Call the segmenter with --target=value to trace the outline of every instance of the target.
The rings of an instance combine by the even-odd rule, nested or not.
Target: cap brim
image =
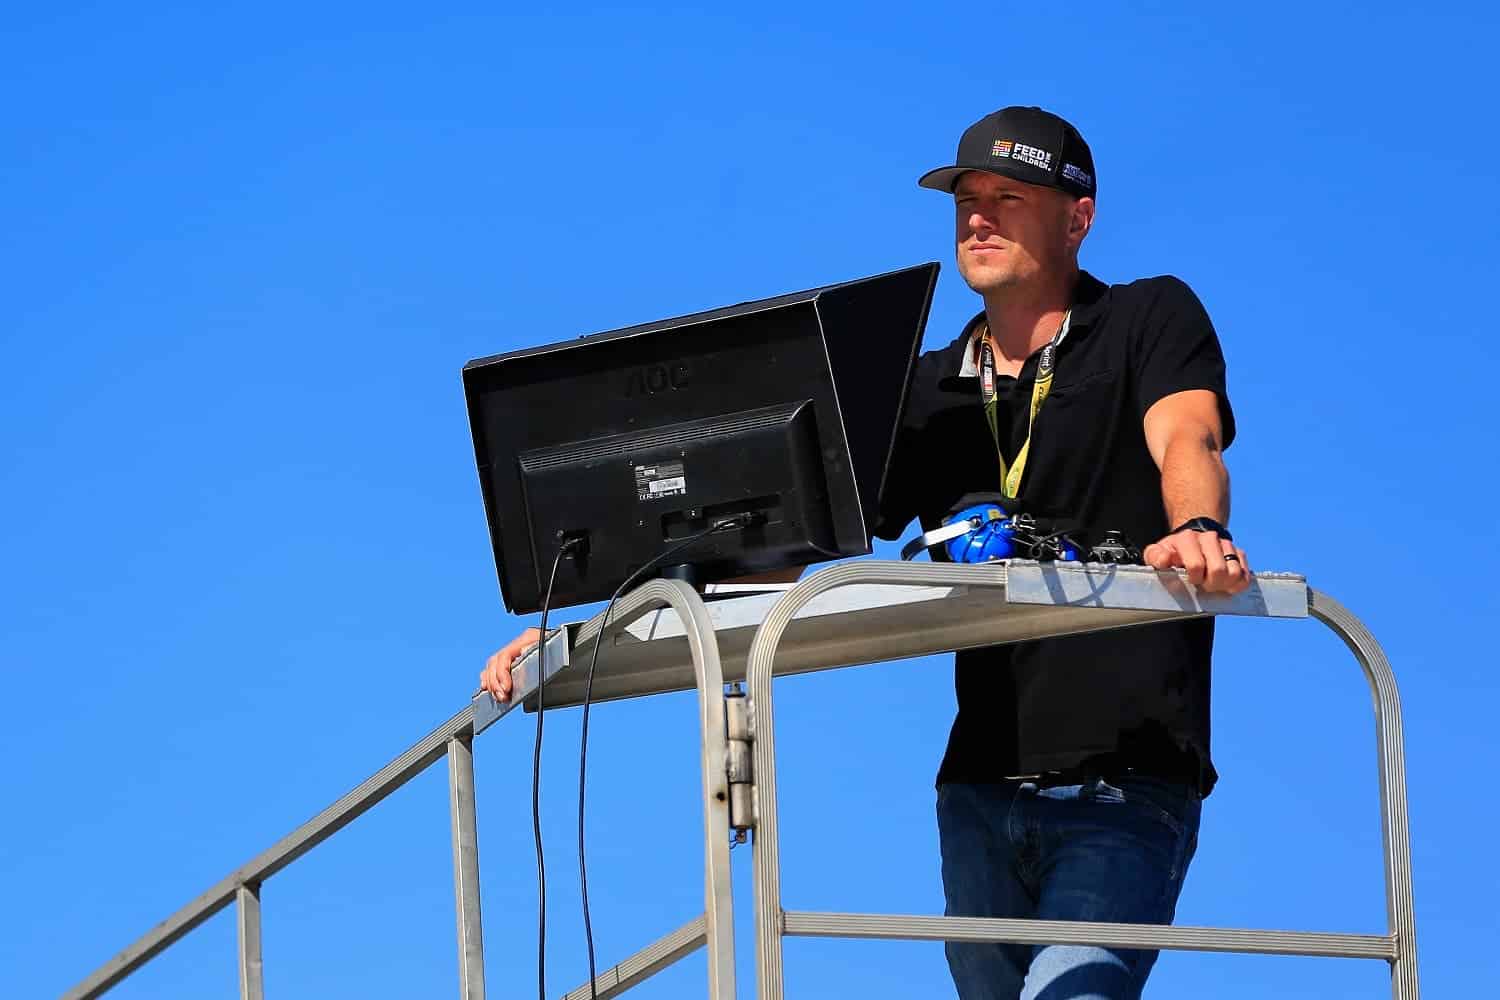
[[[980,171],[1037,186],[1052,187],[1057,186],[1044,177],[1038,177],[1028,170],[1017,169],[1009,164],[997,163],[996,165],[970,166],[955,165],[935,169],[923,175],[918,181],[919,186],[947,193],[953,193],[958,179],[962,174],[974,171]]]
[[[917,183],[921,187],[946,193],[952,193],[960,175],[974,169],[974,167],[948,166],[932,170],[921,176]]]
[[[1094,192],[1078,190],[1072,186],[1044,178],[1040,178],[1027,171],[985,165],[981,166],[950,166],[935,169],[921,176],[917,182],[920,187],[952,194],[961,175],[973,171],[980,171],[1003,177],[1033,186],[1056,189],[1076,197],[1098,197]]]

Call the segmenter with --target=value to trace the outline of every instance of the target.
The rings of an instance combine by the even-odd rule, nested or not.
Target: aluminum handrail
[[[237,899],[254,904],[241,909],[241,968],[254,967],[249,986],[242,978],[242,997],[259,1000],[259,885],[332,836],[446,754],[449,743],[472,731],[473,708],[467,706],[337,801],[229,875],[132,943],[63,995],[64,1000],[93,1000]]]
[[[237,906],[242,1000],[262,1000],[260,885],[445,755],[449,762],[461,998],[482,1000],[485,991],[472,754],[472,739],[547,683],[551,705],[577,704],[576,664],[601,640],[613,643],[604,685],[610,697],[642,696],[696,686],[698,690],[705,848],[705,912],[601,974],[598,995],[612,998],[705,945],[709,951],[709,1000],[734,1000],[732,889],[727,857],[730,813],[723,680],[744,673],[750,685],[753,771],[752,815],[733,822],[753,826],[758,976],[761,1000],[782,1000],[782,936],[1111,944],[1155,948],[1383,958],[1391,964],[1393,998],[1417,1000],[1418,990],[1400,706],[1389,663],[1368,630],[1336,601],[1307,588],[1301,577],[1260,573],[1250,591],[1231,599],[1200,594],[1175,575],[1130,568],[1049,567],[1023,563],[979,566],[855,561],[817,571],[779,597],[741,597],[709,608],[690,587],[678,581],[655,580],[622,597],[610,619],[565,626],[546,637],[546,677],[534,652],[512,670],[516,696],[502,707],[483,695],[342,798],[141,937],[64,996],[68,1000],[97,997],[233,901]],[[962,647],[1099,630],[1212,614],[1317,618],[1340,635],[1364,668],[1375,703],[1389,934],[1374,935],[892,915],[789,912],[781,910],[773,716],[770,692],[772,673],[829,669]],[[587,983],[566,996],[578,1000],[588,996]],[[727,641],[730,660],[721,663],[720,644]]]
[[[262,884],[445,756],[449,759],[450,803],[455,879],[460,998],[483,1000],[485,992],[472,743],[474,735],[532,695],[541,682],[536,652],[516,664],[514,696],[506,706],[496,706],[487,694],[472,702],[344,796],[239,868],[115,955],[63,995],[63,1000],[94,1000],[230,904],[237,904],[238,963],[241,1000],[264,1000],[260,892]],[[711,996],[734,1000],[733,936],[728,841],[720,832],[727,828],[728,813],[723,740],[723,697],[700,697],[700,742],[703,748],[704,800],[718,803],[717,811],[704,810],[706,839],[719,845],[705,856],[705,939],[710,951],[709,976]],[[569,649],[628,627],[638,617],[669,606],[688,627],[688,641],[701,692],[722,693],[722,675],[712,623],[701,596],[682,580],[652,580],[619,599],[607,624],[601,613],[581,628],[578,644],[570,646],[561,628],[547,641],[548,679],[567,664]]]
[[[776,603],[757,632],[750,651],[746,674],[755,726],[753,749],[755,792],[754,874],[757,940],[757,977],[760,1000],[782,1000],[784,992],[782,938],[789,934],[1036,943],[1081,943],[1288,954],[1327,954],[1345,957],[1383,958],[1390,962],[1393,1000],[1417,1000],[1419,993],[1413,911],[1401,713],[1395,682],[1388,660],[1368,630],[1339,603],[1309,589],[1307,613],[1327,625],[1344,640],[1364,670],[1374,698],[1389,935],[1381,937],[1217,928],[1151,928],[1120,924],[1025,920],[990,920],[904,915],[787,913],[782,909],[780,891],[779,818],[771,684],[778,645],[790,622],[807,603],[835,588],[859,584],[958,584],[1008,588],[1008,567],[866,562],[832,566],[806,577]],[[1033,565],[1025,568],[1030,590],[1052,594],[1057,601],[1109,607],[1107,593],[1114,579],[1143,578],[1151,571],[1133,570],[1118,578],[1118,570],[1061,565],[1039,570]],[[1170,600],[1182,600],[1182,618],[1204,613],[1195,594],[1183,592],[1181,575],[1164,574]]]

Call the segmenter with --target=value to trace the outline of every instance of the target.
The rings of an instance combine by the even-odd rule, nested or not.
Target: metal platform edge
[[[1012,560],[1007,564],[1006,602],[1016,604],[1164,611],[1193,615],[1227,615],[1282,618],[1307,618],[1310,611],[1306,577],[1289,573],[1254,573],[1249,587],[1236,594],[1207,593],[1191,585],[1182,571],[1159,571],[1146,566]]]

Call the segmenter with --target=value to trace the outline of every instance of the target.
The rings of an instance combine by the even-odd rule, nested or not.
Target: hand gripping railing
[[[1400,705],[1390,665],[1370,633],[1339,604],[1317,592],[1307,590],[1307,611],[1341,636],[1363,666],[1374,697],[1380,770],[1381,806],[1389,934],[1367,935],[1058,921],[829,913],[787,912],[781,908],[777,784],[771,688],[773,665],[783,633],[806,604],[828,591],[853,584],[930,585],[1005,588],[1011,583],[1007,565],[965,566],[868,561],[836,565],[805,578],[775,604],[754,638],[746,667],[753,719],[754,815],[754,888],[756,913],[758,994],[761,1000],[783,1000],[782,938],[788,935],[1114,946],[1386,959],[1390,964],[1394,1000],[1418,1000],[1418,987]],[[1033,565],[1025,569],[1033,593],[1027,602],[1144,609],[1148,604],[1110,604],[1104,592],[1113,578],[1150,581],[1145,570],[1097,569],[1095,578],[1082,569],[1049,570]],[[1268,614],[1265,604],[1253,590],[1248,601],[1217,601],[1195,593],[1177,578],[1164,574],[1153,604],[1169,618],[1211,613]],[[1051,634],[1065,634],[1107,626],[1097,623],[1052,629]]]
[[[472,746],[472,738],[534,692],[540,683],[535,652],[517,664],[513,674],[515,698],[501,707],[484,694],[343,797],[198,897],[105,963],[67,993],[63,1000],[87,1000],[98,997],[231,903],[237,906],[240,993],[242,1000],[263,1000],[260,891],[262,884],[444,756],[448,757],[461,999],[482,1000],[485,995]],[[735,996],[731,894],[727,836],[728,814],[722,671],[713,626],[701,597],[683,581],[653,580],[619,599],[606,627],[602,614],[581,627],[571,641],[562,629],[548,637],[546,648],[547,679],[566,669],[588,643],[611,637],[649,611],[669,606],[684,624],[698,687],[705,811],[705,914],[668,940],[677,940],[674,958],[706,944],[709,952],[709,996],[730,1000]],[[601,977],[601,997],[628,987],[665,964],[660,955],[622,971],[618,966]]]

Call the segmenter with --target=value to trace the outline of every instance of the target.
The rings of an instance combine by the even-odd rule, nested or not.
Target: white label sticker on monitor
[[[638,500],[648,501],[686,494],[686,484],[683,462],[668,462],[655,465],[639,465],[634,468]]]

